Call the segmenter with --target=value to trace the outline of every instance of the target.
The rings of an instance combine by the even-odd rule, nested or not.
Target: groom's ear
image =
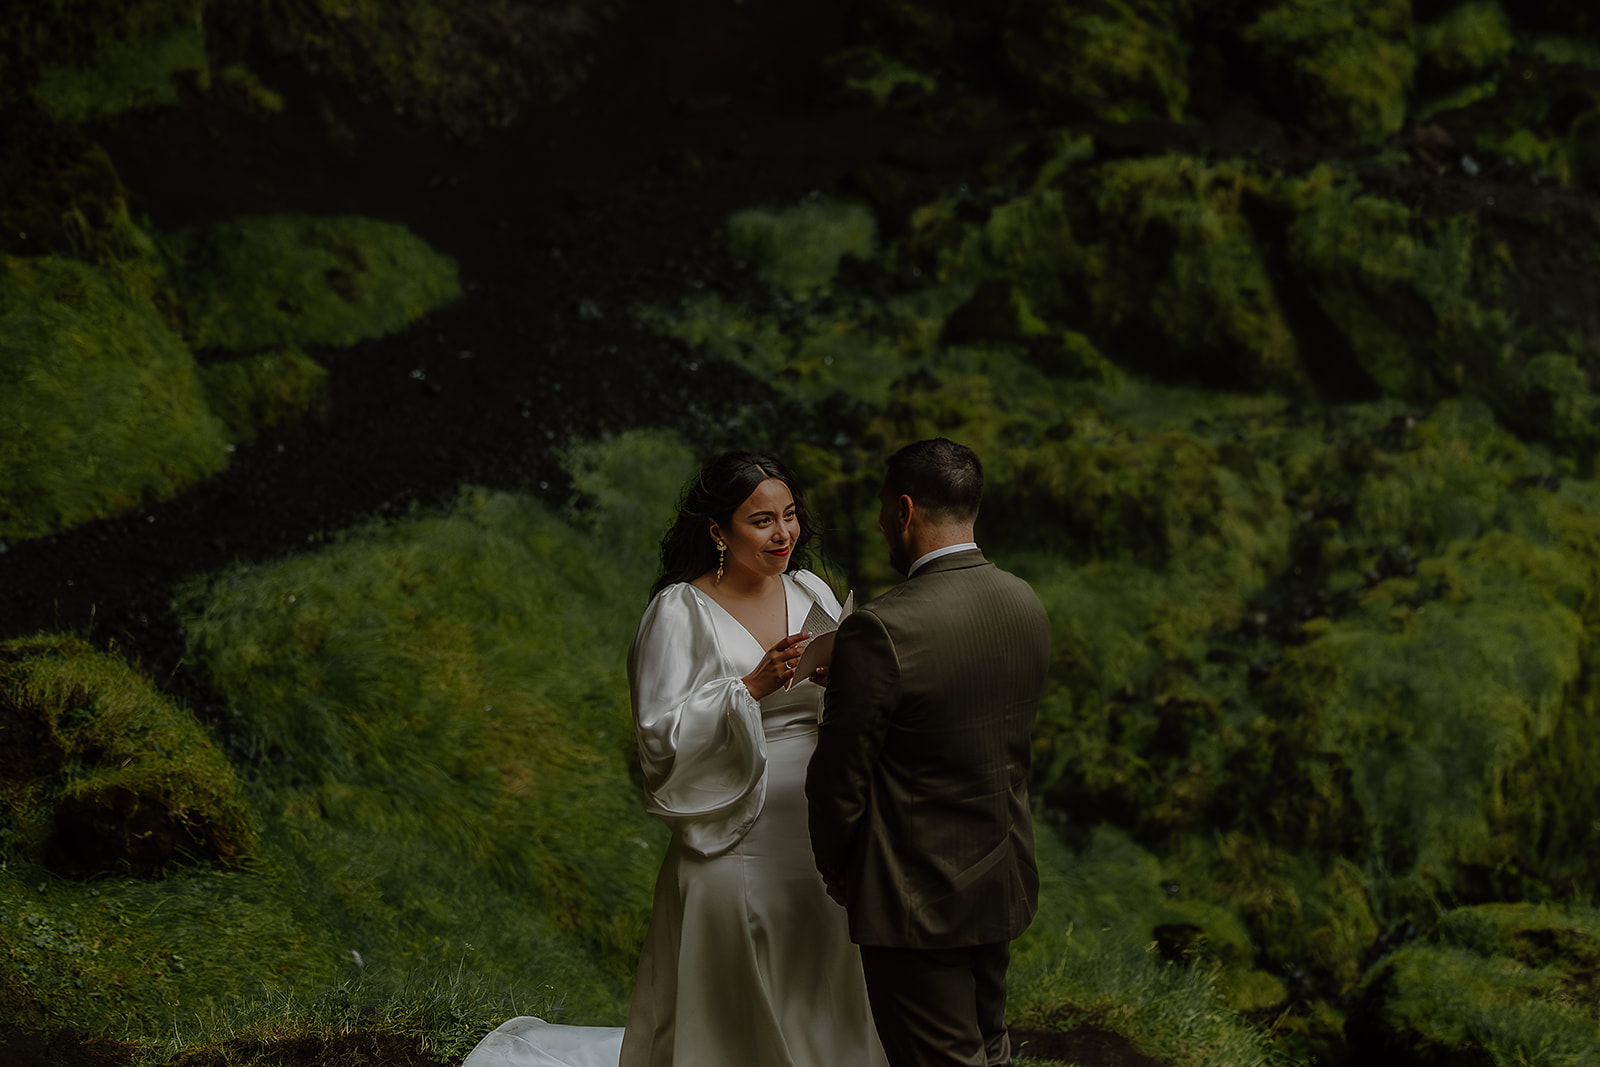
[[[906,527],[911,522],[916,510],[915,503],[909,495],[901,494],[897,501],[897,516],[902,528]]]

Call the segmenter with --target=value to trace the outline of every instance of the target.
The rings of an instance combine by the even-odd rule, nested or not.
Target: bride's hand
[[[801,654],[801,649],[794,647],[812,637],[807,631],[786,636],[766,652],[757,667],[742,680],[753,697],[758,701],[787,684],[793,676]]]

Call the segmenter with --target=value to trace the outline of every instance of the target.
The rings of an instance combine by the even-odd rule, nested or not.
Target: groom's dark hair
[[[981,500],[984,480],[981,462],[971,449],[942,437],[915,442],[900,449],[889,458],[884,484],[885,489],[894,496],[905,495],[935,520],[969,523],[976,518]]]

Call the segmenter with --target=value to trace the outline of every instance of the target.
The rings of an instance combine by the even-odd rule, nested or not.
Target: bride
[[[845,911],[829,900],[810,849],[803,781],[813,747],[826,667],[807,678],[796,678],[804,620],[817,604],[836,619],[841,607],[823,580],[801,567],[814,528],[793,475],[776,459],[759,453],[730,452],[711,460],[688,485],[673,525],[662,542],[662,571],[637,631],[627,663],[647,807],[672,826],[671,838],[658,879],[626,1028],[555,1026],[529,1016],[510,1020],[484,1039],[462,1067],[879,1067],[886,1062],[872,1025],[858,951],[849,939]]]

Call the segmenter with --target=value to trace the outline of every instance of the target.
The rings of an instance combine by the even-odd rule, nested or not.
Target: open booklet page
[[[788,685],[792,687],[798,681],[808,679],[818,666],[825,666],[830,662],[835,633],[841,623],[853,610],[853,591],[851,591],[843,605],[838,619],[832,618],[820,603],[814,603],[804,623],[803,630],[812,634],[812,638],[807,642],[795,672]]]

